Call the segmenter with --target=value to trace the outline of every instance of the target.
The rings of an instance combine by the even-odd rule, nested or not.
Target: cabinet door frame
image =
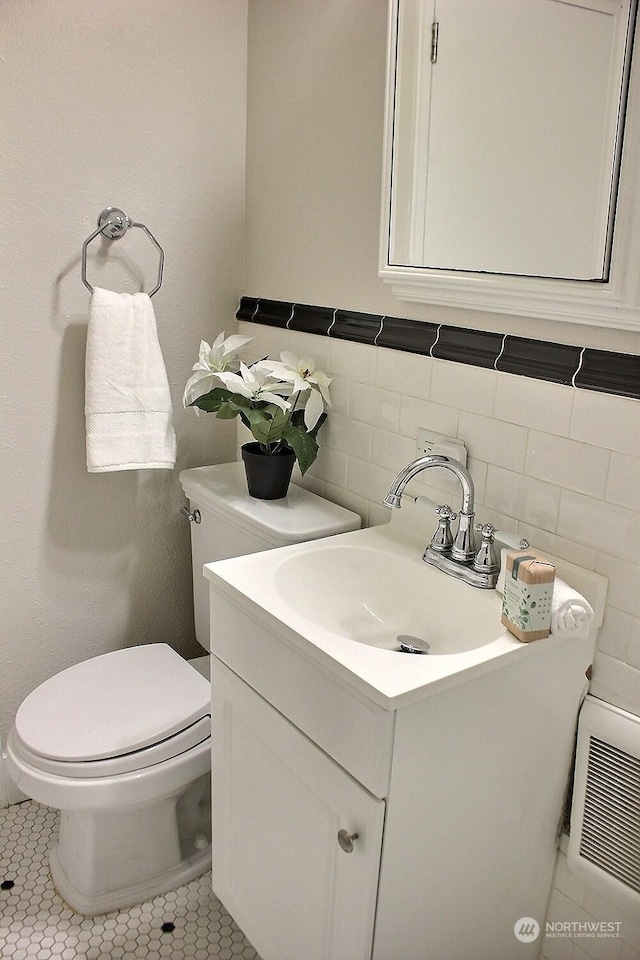
[[[264,960],[344,960],[371,960],[385,806],[385,801],[374,797],[260,696],[214,657],[212,661],[212,749],[213,889]],[[341,829],[358,834],[351,853],[344,853],[336,836]]]

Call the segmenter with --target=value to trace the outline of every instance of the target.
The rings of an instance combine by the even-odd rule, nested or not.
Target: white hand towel
[[[95,287],[91,300],[87,337],[85,371],[85,400],[87,468],[90,473],[150,468],[172,469],[175,463],[176,443],[172,420],[172,406],[165,367],[159,343],[153,306],[147,293],[119,294]]]
[[[552,599],[551,630],[553,634],[580,639],[586,639],[594,616],[594,611],[586,599],[563,580],[556,577]]]

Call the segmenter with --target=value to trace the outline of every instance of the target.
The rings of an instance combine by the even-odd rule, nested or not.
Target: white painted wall
[[[165,640],[184,653],[194,652],[188,524],[177,513],[183,499],[177,476],[182,467],[233,459],[233,428],[181,409],[182,389],[195,360],[200,339],[235,326],[234,313],[242,282],[246,69],[246,0],[4,0],[0,8],[0,161],[1,177],[0,386],[4,402],[1,429],[2,537],[0,652],[0,733],[6,734],[21,699],[50,674],[90,656],[139,642]],[[80,244],[94,230],[97,214],[109,203],[147,225],[165,248],[165,283],[153,300],[174,403],[178,450],[177,469],[89,475],[84,462],[83,367],[89,293],[80,281]],[[138,230],[109,248],[103,266],[90,264],[90,282],[129,292],[155,281],[156,253]]]

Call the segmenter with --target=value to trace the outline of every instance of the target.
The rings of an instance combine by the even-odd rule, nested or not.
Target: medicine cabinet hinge
[[[431,64],[435,64],[437,62],[438,50],[438,42],[439,24],[437,20],[432,23],[431,34]]]

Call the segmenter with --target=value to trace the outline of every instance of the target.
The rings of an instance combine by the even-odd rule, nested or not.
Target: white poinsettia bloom
[[[253,338],[236,335],[225,338],[224,331],[216,339],[211,347],[204,341],[201,341],[199,359],[193,369],[208,369],[213,372],[219,372],[227,370],[237,359],[237,355],[241,349],[253,340]]]
[[[305,403],[304,412],[304,419],[305,425],[308,430],[312,430],[315,426],[318,420],[324,411],[325,403],[323,396],[319,390],[315,389],[311,389]]]
[[[214,387],[219,385],[215,379],[215,375],[211,371],[203,370],[199,370],[190,377],[185,386],[183,397],[183,405],[185,408],[199,398],[210,392]],[[196,408],[196,413],[200,412]]]
[[[291,392],[301,394],[308,392],[305,402],[304,413],[305,426],[310,430],[314,427],[326,406],[330,406],[329,386],[331,379],[322,371],[316,368],[314,359],[310,357],[298,358],[292,353],[286,351],[281,353],[281,361],[265,361],[273,376],[291,384]]]
[[[241,362],[239,373],[221,372],[216,374],[217,379],[230,391],[253,401],[260,401],[275,404],[285,412],[289,410],[291,405],[285,398],[274,391],[283,385],[273,381],[273,377],[265,362],[260,362],[249,368]]]
[[[224,331],[216,339],[211,346],[203,339],[200,344],[198,361],[193,366],[193,374],[186,384],[183,399],[183,406],[187,406],[195,400],[209,392],[219,385],[215,374],[237,368],[238,364],[237,354],[245,345],[251,342],[253,338],[236,335],[225,338]]]
[[[298,358],[292,353],[286,351],[281,353],[281,361],[264,361],[274,375],[283,381],[290,382],[293,387],[293,392],[301,392],[315,386],[323,395],[325,402],[329,403],[328,387],[331,380],[324,372],[316,368],[315,361],[312,357],[304,357]]]

